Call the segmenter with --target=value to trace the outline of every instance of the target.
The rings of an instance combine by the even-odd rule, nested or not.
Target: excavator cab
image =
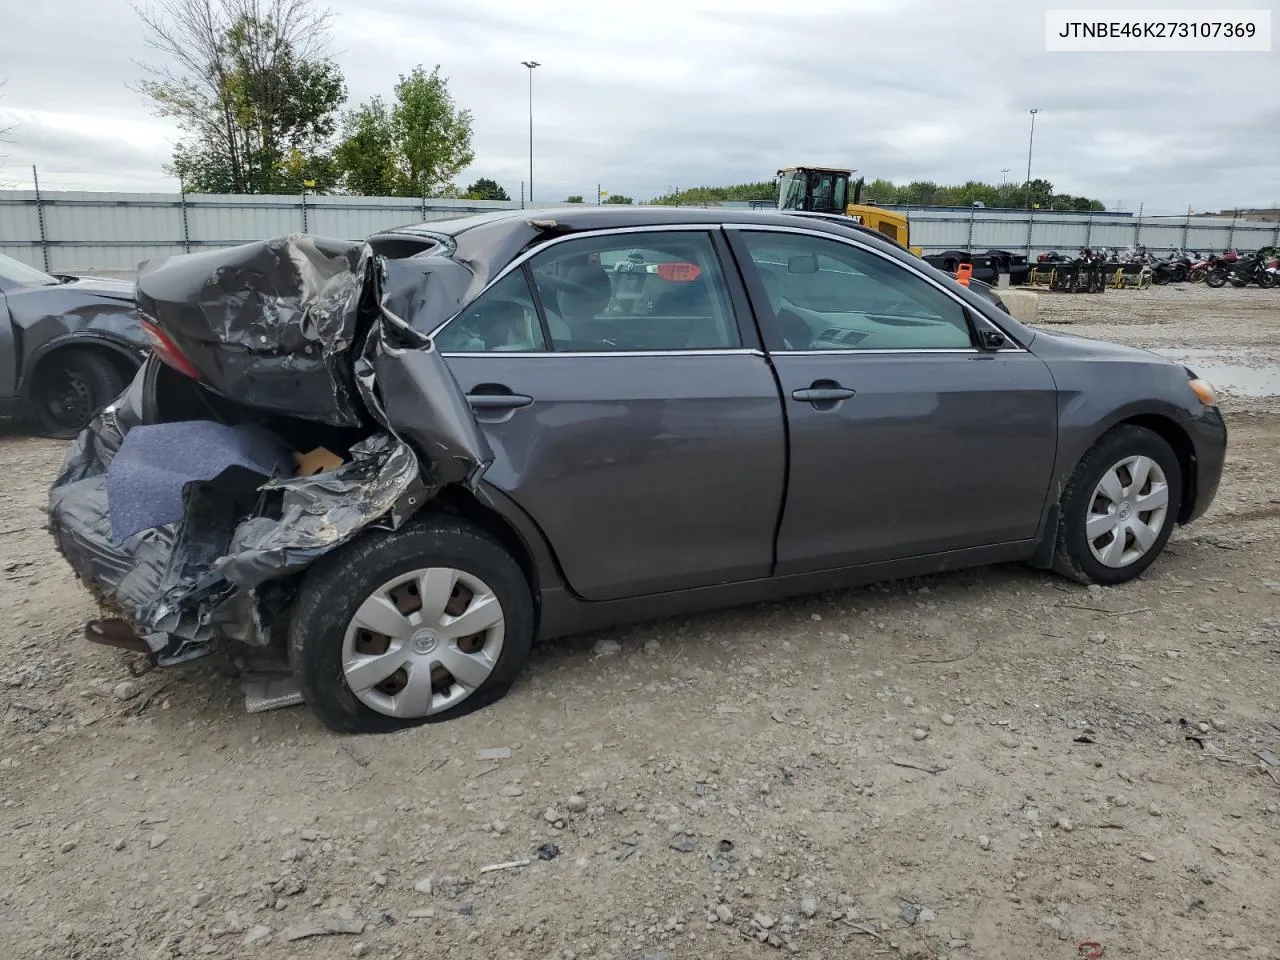
[[[852,171],[830,168],[795,167],[778,170],[779,210],[792,211],[844,214],[849,201],[849,182]]]
[[[808,212],[846,216],[858,223],[877,231],[920,256],[923,249],[909,245],[909,222],[906,215],[881,208],[870,202],[862,203],[861,194],[864,178],[851,182],[852,169],[796,166],[778,170],[776,181],[778,188],[778,208],[783,211]]]

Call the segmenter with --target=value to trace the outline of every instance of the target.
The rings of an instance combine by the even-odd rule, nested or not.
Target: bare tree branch
[[[339,72],[328,56],[329,11],[315,6],[315,0],[152,0],[134,5],[148,45],[160,55],[158,62],[139,62],[145,77],[133,88],[151,101],[156,114],[173,119],[188,136],[175,150],[172,168],[180,175],[195,168],[222,171],[213,177],[235,192],[258,192],[275,179],[286,152],[309,149],[332,133],[336,108],[346,96]]]

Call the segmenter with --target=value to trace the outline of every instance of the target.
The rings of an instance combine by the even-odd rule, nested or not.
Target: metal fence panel
[[[380,197],[154,194],[41,191],[39,204],[35,191],[0,191],[0,252],[37,267],[66,272],[98,270],[128,271],[150,258],[304,231],[344,239],[357,239],[400,225],[519,207],[518,202]],[[1137,218],[1127,214],[949,208],[893,208],[909,214],[912,243],[933,254],[950,248],[978,252],[994,248],[1035,255],[1052,249],[1070,253],[1083,247],[1125,247],[1140,242],[1156,254],[1183,247],[1204,252],[1222,251],[1230,246],[1248,250],[1280,242],[1280,224],[1185,216]],[[542,203],[529,209],[547,209]]]

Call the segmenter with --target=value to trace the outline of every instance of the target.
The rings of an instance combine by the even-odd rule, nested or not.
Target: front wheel
[[[1108,432],[1085,454],[1071,477],[1061,501],[1061,515],[1054,564],[1055,571],[1080,582],[1113,585],[1131,581],[1146,570],[1165,547],[1176,521],[1181,501],[1181,474],[1177,457],[1167,441],[1152,431],[1125,424]]]
[[[1209,270],[1205,277],[1205,282],[1209,287],[1220,288],[1226,284],[1227,280],[1227,271],[1219,269]]]
[[[514,681],[529,652],[534,632],[534,607],[530,587],[518,562],[486,533],[461,518],[439,514],[407,525],[397,532],[376,532],[321,560],[309,572],[297,600],[289,631],[289,657],[302,697],[328,727],[341,733],[383,733],[460,716],[502,698]]]

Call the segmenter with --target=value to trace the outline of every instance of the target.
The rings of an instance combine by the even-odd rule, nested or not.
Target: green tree
[[[889,180],[881,178],[864,183],[861,193],[864,202],[873,202],[885,205],[890,205],[897,202],[899,188]]]
[[[163,64],[143,64],[147,76],[139,85],[158,115],[174,119],[184,134],[167,169],[189,189],[204,192],[257,193],[294,192],[311,180],[319,192],[333,187],[338,171],[328,160],[328,148],[346,92],[341,71],[326,53],[328,14],[316,9],[312,0],[158,0],[152,7],[136,7],[148,43],[165,57]]]
[[[690,205],[716,203],[726,201],[748,201],[755,200],[764,201],[776,199],[777,189],[771,181],[715,187],[711,186],[703,186],[676,191],[654,198],[651,203],[661,205]]]
[[[603,202],[606,204],[625,204],[629,205],[634,203],[634,199],[631,197],[618,194],[612,194],[605,198]]]
[[[401,172],[400,195],[430,197],[452,182],[453,178],[475,158],[472,143],[472,116],[470,111],[456,107],[446,79],[440,76],[438,64],[429,75],[419,65],[407,76],[401,75],[395,89],[396,103],[392,111],[392,124],[398,149]]]
[[[474,159],[471,112],[457,108],[437,65],[429,75],[420,65],[407,75],[401,74],[394,90],[394,102],[389,107],[381,97],[375,97],[344,115],[341,139],[333,155],[345,189],[354,194],[393,196],[460,196],[453,178]],[[492,180],[482,179],[476,183],[488,183],[505,197],[505,191]]]
[[[571,195],[566,198],[566,203],[583,203],[584,201],[583,195]]]
[[[510,197],[505,190],[495,181],[488,178],[480,178],[466,188],[462,195],[462,199],[470,199],[504,201],[509,201]]]
[[[334,152],[334,162],[341,175],[343,185],[348,193],[371,196],[391,196],[397,193],[399,173],[396,156],[395,138],[389,109],[381,97],[377,96],[343,115],[341,139]]]

